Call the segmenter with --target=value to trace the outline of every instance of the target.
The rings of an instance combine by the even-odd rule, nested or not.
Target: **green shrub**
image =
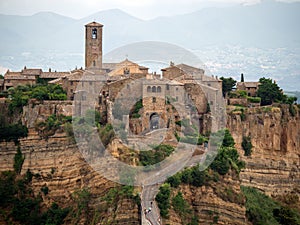
[[[41,191],[45,194],[43,195],[47,195],[49,192],[49,188],[47,186],[43,186],[42,188],[41,186]]]
[[[168,218],[169,216],[170,201],[170,197],[171,189],[169,184],[165,183],[159,189],[159,191],[157,195],[156,196],[155,200],[157,201],[159,209],[160,209],[160,213],[163,219],[164,218]]]
[[[289,225],[293,224],[294,225],[300,225],[300,217],[299,213],[285,206],[281,206],[278,202],[275,201],[258,190],[254,188],[250,187],[241,186],[241,189],[244,194],[246,198],[246,214],[249,220],[255,225],[277,225],[282,224]]]
[[[293,104],[290,104],[289,107],[289,111],[292,117],[293,115],[293,117],[296,116],[297,112]]]
[[[251,138],[252,137],[248,136],[249,137],[243,136],[242,144],[241,144],[244,151],[244,155],[246,156],[250,156],[252,151],[252,147],[253,147],[251,142]]]
[[[162,161],[167,157],[174,151],[174,147],[173,147],[170,145],[165,144],[161,144],[153,148],[153,150],[145,151],[140,151],[139,156],[140,163],[144,166],[148,166],[153,165]]]
[[[102,142],[105,147],[112,141],[115,136],[115,134],[113,128],[111,124],[107,124],[104,126],[99,128],[99,135]]]
[[[13,203],[14,199],[14,196],[16,193],[15,181],[16,173],[12,171],[5,171],[0,174],[0,200],[1,198],[0,205],[1,207],[5,207],[10,204]]]
[[[248,101],[248,102],[253,103],[260,103],[261,102],[261,98],[259,97],[247,97]]]
[[[183,222],[185,222],[190,214],[191,212],[191,211],[190,207],[188,203],[183,197],[181,192],[178,192],[176,196],[172,198],[172,206],[174,210],[181,218]]]
[[[21,111],[22,111],[22,107],[28,104],[28,100],[34,98],[38,99],[39,100],[66,100],[67,98],[66,92],[64,91],[60,85],[52,84],[46,84],[42,85],[38,84],[39,85],[32,86],[26,85],[28,86],[19,86],[15,88],[9,89],[9,93],[11,97],[11,100],[9,106],[10,111],[12,112],[17,109]]]
[[[16,155],[15,153],[14,162],[14,169],[17,174],[20,174],[24,160],[25,160],[25,158],[22,153],[21,150],[20,146],[18,146],[17,151]]]
[[[11,141],[18,142],[18,139],[23,137],[27,137],[28,131],[27,127],[22,125],[22,124],[17,123],[19,124],[13,124],[6,126],[1,126],[0,124],[0,141],[4,140],[7,141]]]

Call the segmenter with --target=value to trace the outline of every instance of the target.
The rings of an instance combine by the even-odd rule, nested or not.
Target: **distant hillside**
[[[102,11],[79,20],[73,19],[49,12],[43,12],[30,16],[20,16],[0,15],[0,32],[1,30],[0,42],[1,54],[11,53],[11,51],[37,51],[41,49],[61,51],[78,52],[83,52],[84,23],[94,20],[104,24],[104,47],[106,51],[132,42],[149,40],[158,41],[163,41],[180,45],[184,47],[196,49],[206,45],[240,44],[245,46],[258,47],[289,47],[300,46],[298,23],[300,20],[300,3],[284,3],[280,2],[264,1],[263,3],[249,6],[237,6],[225,8],[212,8],[204,9],[188,14],[169,17],[161,17],[148,21],[144,21],[131,16],[120,10],[112,10]]]
[[[142,20],[117,9],[101,11],[81,19],[75,19],[49,12],[42,12],[29,16],[0,15],[0,66],[14,70],[19,70],[25,65],[29,67],[37,67],[45,69],[52,68],[59,70],[68,70],[83,66],[84,62],[84,25],[91,21],[96,20],[104,25],[103,46],[104,53],[113,52],[108,55],[107,59],[124,59],[127,54],[132,61],[137,55],[142,56],[146,52],[149,57],[161,51],[160,45],[142,46],[140,50],[130,45],[123,48],[124,45],[141,42],[148,43],[166,42],[193,51],[217,76],[238,76],[242,72],[246,74],[248,79],[255,80],[263,76],[272,77],[278,81],[283,88],[290,90],[299,90],[298,83],[300,76],[299,72],[300,32],[298,21],[300,21],[300,2],[288,3],[269,1],[264,1],[259,4],[246,6],[239,5],[223,8],[214,7],[203,9],[187,14],[168,17],[161,17],[150,20]],[[170,46],[164,45],[164,57],[179,63],[180,56],[172,51],[167,50]],[[121,52],[112,51],[116,49]]]

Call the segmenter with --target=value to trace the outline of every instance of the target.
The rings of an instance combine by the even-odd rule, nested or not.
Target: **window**
[[[95,59],[93,62],[93,67],[97,66],[96,65]]]
[[[124,69],[124,74],[126,75],[130,74],[130,70],[127,68]]]
[[[166,84],[166,90],[169,90],[169,84]]]
[[[90,81],[89,80],[89,85],[92,86],[92,82]]]
[[[156,86],[153,86],[152,88],[152,92],[154,92],[155,94],[156,90]]]
[[[161,91],[161,87],[159,85],[157,88],[157,92],[160,93]]]
[[[176,101],[178,101],[178,96],[176,96]]]
[[[176,91],[178,91],[178,87],[176,87]]]
[[[153,97],[152,100],[153,103],[157,102],[156,101],[156,97]]]
[[[97,39],[97,30],[95,27],[92,31],[92,39]]]
[[[70,83],[71,87],[73,85],[73,81],[71,81]]]
[[[147,92],[151,92],[151,87],[149,85],[147,88]]]

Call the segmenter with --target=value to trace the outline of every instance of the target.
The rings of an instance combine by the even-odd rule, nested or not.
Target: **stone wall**
[[[48,117],[53,114],[59,115],[60,114],[67,116],[72,116],[73,114],[73,102],[71,101],[41,101],[31,100],[28,105],[23,107],[22,123],[29,128],[34,128],[35,123],[40,120],[44,121]]]

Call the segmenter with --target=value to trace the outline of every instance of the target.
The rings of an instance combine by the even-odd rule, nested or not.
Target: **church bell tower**
[[[98,71],[101,70],[102,66],[102,31],[103,25],[96,22],[92,22],[90,23],[85,25],[85,68],[88,70]]]

